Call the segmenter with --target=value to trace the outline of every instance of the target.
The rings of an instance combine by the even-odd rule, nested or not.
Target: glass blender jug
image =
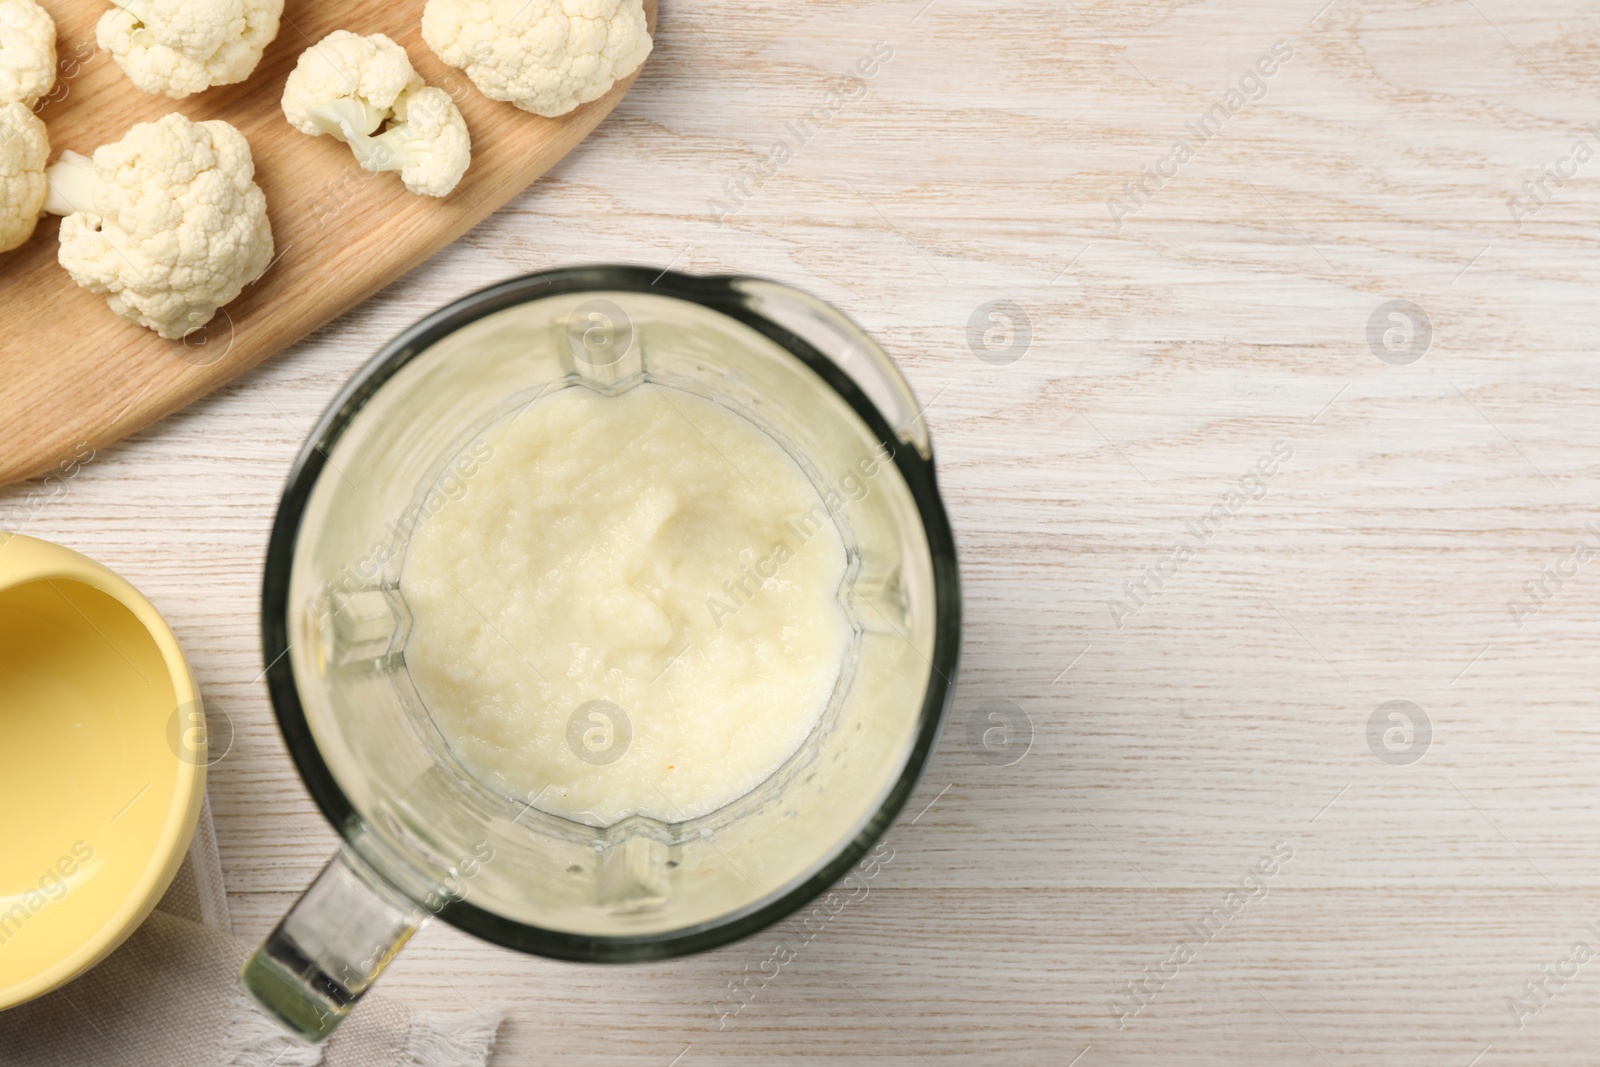
[[[262,622],[269,689],[287,745],[316,802],[344,839],[341,850],[244,967],[242,986],[277,1021],[311,1041],[329,1035],[408,938],[432,915],[503,947],[574,961],[643,961],[709,949],[761,929],[803,905],[856,865],[901,809],[936,742],[956,667],[961,613],[952,535],[936,486],[930,441],[909,386],[880,347],[837,310],[789,287],[750,277],[699,277],[627,267],[585,267],[535,274],[486,289],[434,314],[393,341],[346,386],[310,437],[291,475],[268,547]],[[826,710],[806,741],[768,780],[718,811],[675,824],[635,815],[613,823],[558,816],[473,776],[449,748],[407,672],[410,614],[400,583],[409,539],[443,494],[471,490],[459,459],[484,430],[558,388],[591,389],[612,396],[643,382],[694,393],[750,419],[787,450],[811,481],[846,547],[847,575],[837,594],[851,628],[849,648]],[[628,728],[598,700],[578,724],[584,745]]]

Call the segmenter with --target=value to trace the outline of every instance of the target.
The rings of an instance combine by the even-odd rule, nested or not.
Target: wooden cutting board
[[[421,0],[288,0],[279,34],[248,81],[175,101],[139,93],[95,41],[95,23],[110,5],[96,0],[41,0],[58,26],[59,86],[38,112],[49,128],[53,158],[66,148],[89,154],[101,144],[120,139],[130,126],[177,110],[195,120],[224,119],[243,131],[252,146],[258,183],[266,194],[278,257],[263,277],[203,329],[184,341],[168,341],[111,313],[102,297],[79,290],[57,260],[59,220],[47,216],[28,245],[0,258],[0,485],[34,477],[124,437],[199,398],[370,296],[479,223],[572,150],[614,108],[634,79],[618,84],[609,95],[556,120],[542,118],[481,96],[461,72],[440,63],[420,37]],[[358,168],[347,146],[330,138],[309,138],[288,127],[279,105],[286,78],[303,51],[335,29],[386,34],[405,47],[418,73],[456,98],[473,137],[473,164],[452,196],[438,200],[410,194],[395,174],[370,175]],[[644,0],[654,30],[656,0]]]

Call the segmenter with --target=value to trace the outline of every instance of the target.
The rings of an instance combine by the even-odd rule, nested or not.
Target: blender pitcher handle
[[[888,420],[900,439],[917,450],[924,460],[932,459],[931,442],[922,409],[902,372],[872,337],[850,318],[828,304],[798,289],[759,278],[732,275],[726,282],[744,297],[750,308],[798,336],[827,357],[860,387]]]
[[[389,884],[348,844],[331,861],[250,958],[240,973],[240,986],[262,1010],[289,1031],[311,1043],[328,1038],[398,952],[430,916],[426,910]]]

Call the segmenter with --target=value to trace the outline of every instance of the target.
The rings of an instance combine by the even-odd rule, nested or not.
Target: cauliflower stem
[[[128,38],[132,44],[143,50],[149,50],[164,44],[149,27],[158,17],[148,0],[110,0],[111,3],[132,15],[139,25],[129,33]]]
[[[373,134],[388,116],[388,112],[354,96],[346,96],[309,110],[308,114],[313,124],[323,133],[353,143],[356,139]]]
[[[398,172],[425,159],[433,148],[415,127],[406,123],[391,126],[381,134],[374,135],[390,114],[358,98],[348,96],[308,110],[308,115],[319,130],[348,144],[360,165],[370,172]]]
[[[348,142],[360,165],[370,172],[403,172],[408,168],[435,165],[438,156],[452,154],[441,151],[442,129],[448,122],[446,115],[456,112],[453,105],[441,90],[426,88],[401,97],[395,114],[383,132],[373,136],[349,138]]]
[[[97,179],[92,159],[71,150],[65,150],[57,163],[46,169],[46,179],[49,187],[43,210],[52,215],[65,216],[77,213],[92,213],[94,209],[94,190]]]
[[[147,0],[110,0],[110,2],[134,15],[141,23],[148,24],[155,21],[157,17],[152,4]]]
[[[431,147],[410,124],[402,124],[390,128],[380,135],[351,140],[350,145],[359,163],[369,172],[397,172],[424,159]]]

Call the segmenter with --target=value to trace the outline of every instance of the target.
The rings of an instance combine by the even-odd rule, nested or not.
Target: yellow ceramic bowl
[[[0,534],[0,808],[5,824],[0,833],[0,1011],[63,985],[110,953],[146,918],[174,876],[190,841],[204,793],[206,753],[198,690],[173,633],[148,601],[112,571],[71,550],[29,537]]]

